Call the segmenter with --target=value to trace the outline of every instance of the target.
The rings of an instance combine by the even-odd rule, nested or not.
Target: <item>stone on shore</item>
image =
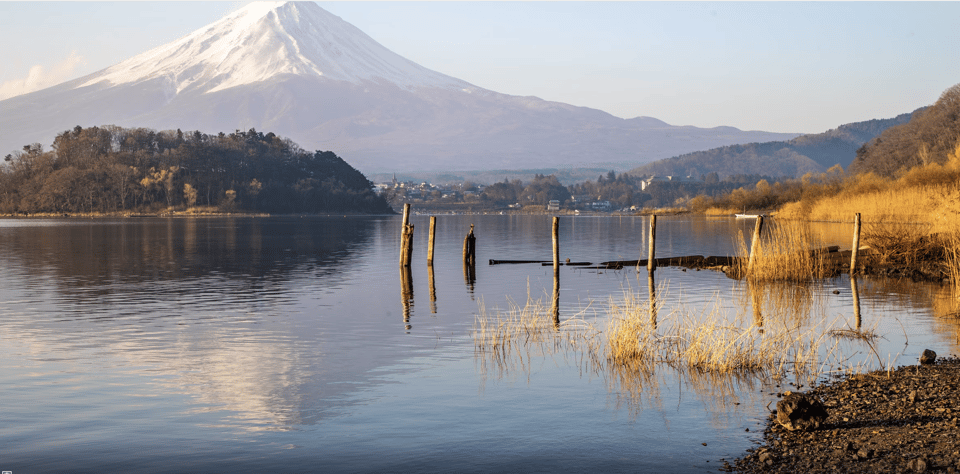
[[[919,361],[921,365],[927,365],[934,364],[936,360],[937,356],[936,352],[928,349],[925,349],[920,356]]]
[[[827,413],[821,401],[813,396],[800,393],[786,392],[781,400],[777,402],[777,416],[776,421],[785,428],[791,431],[809,431],[818,429],[827,417]]]

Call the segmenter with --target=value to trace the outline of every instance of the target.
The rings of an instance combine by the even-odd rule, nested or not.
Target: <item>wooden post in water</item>
[[[560,259],[559,254],[559,217],[554,215],[552,223],[552,231],[553,253],[553,265],[555,272],[559,270]]]
[[[403,248],[401,250],[401,266],[405,267],[409,267],[412,259],[414,230],[414,225],[409,224],[405,226],[404,235],[402,241]]]
[[[409,219],[410,204],[406,203],[404,206],[402,216],[400,248],[400,255],[399,262],[400,266],[408,266],[410,262],[406,260],[407,256],[407,242]]]
[[[648,272],[653,272],[656,268],[655,244],[656,228],[656,215],[651,215],[649,239],[648,256],[647,266]]]
[[[855,216],[854,231],[852,247],[851,251],[850,274],[854,275],[856,272],[859,249],[860,234],[861,232],[861,214],[856,212]]]
[[[471,224],[469,233],[467,235],[464,240],[463,249],[463,258],[464,264],[469,265],[475,265],[475,243],[476,239],[474,233],[474,224]]]
[[[763,223],[763,216],[761,215],[756,217],[756,224],[752,239],[747,272],[748,274],[752,273],[752,270],[757,253],[758,254],[760,246],[760,239]]]
[[[435,233],[436,223],[436,216],[431,216],[430,219],[429,235],[428,240],[427,265],[432,267],[433,263],[434,255]]]

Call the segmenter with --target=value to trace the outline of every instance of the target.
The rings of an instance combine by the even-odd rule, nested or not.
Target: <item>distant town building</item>
[[[691,176],[682,177],[676,176],[652,176],[641,181],[641,191],[646,190],[651,184],[655,182],[662,183],[675,183],[697,181],[696,179]]]
[[[559,211],[560,207],[560,203],[559,200],[550,200],[547,206],[547,211]]]

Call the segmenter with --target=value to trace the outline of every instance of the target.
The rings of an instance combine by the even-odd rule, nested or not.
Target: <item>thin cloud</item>
[[[33,65],[24,79],[14,79],[0,84],[0,100],[2,100],[53,86],[72,78],[80,65],[84,62],[84,58],[73,51],[70,56],[55,65],[47,72],[42,65]]]

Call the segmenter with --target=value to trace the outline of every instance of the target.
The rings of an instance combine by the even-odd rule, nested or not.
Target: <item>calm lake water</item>
[[[497,362],[476,351],[473,335],[477,314],[501,312],[532,299],[551,304],[553,269],[536,264],[487,265],[489,259],[551,259],[550,216],[439,216],[433,275],[426,266],[427,216],[414,216],[415,248],[408,289],[398,268],[400,217],[358,217],[69,220],[0,220],[0,469],[15,472],[508,472],[705,472],[741,455],[759,439],[769,405],[784,388],[761,377],[711,377],[664,367],[653,376],[625,383],[584,360],[583,351],[522,347],[519,357]],[[939,285],[861,278],[858,285],[862,326],[877,333],[876,356],[866,345],[839,343],[848,361],[865,364],[909,364],[927,347],[943,355],[955,352],[958,331],[947,290]],[[646,247],[646,217],[565,217],[561,219],[561,258],[589,262],[638,258]],[[583,318],[603,330],[606,304],[629,293],[648,298],[647,272],[562,267],[560,279],[560,319]],[[655,273],[660,312],[719,307],[736,314],[752,314],[748,286],[717,272],[661,268]],[[658,218],[657,256],[733,255],[738,230],[749,235],[754,222],[723,218]],[[760,301],[791,293],[790,315],[802,326],[826,321],[837,329],[855,326],[851,280],[844,276],[798,290],[770,289]],[[477,238],[477,265],[472,279],[465,272],[460,257],[463,239],[472,222]],[[820,225],[826,240],[849,249],[851,225]]]

